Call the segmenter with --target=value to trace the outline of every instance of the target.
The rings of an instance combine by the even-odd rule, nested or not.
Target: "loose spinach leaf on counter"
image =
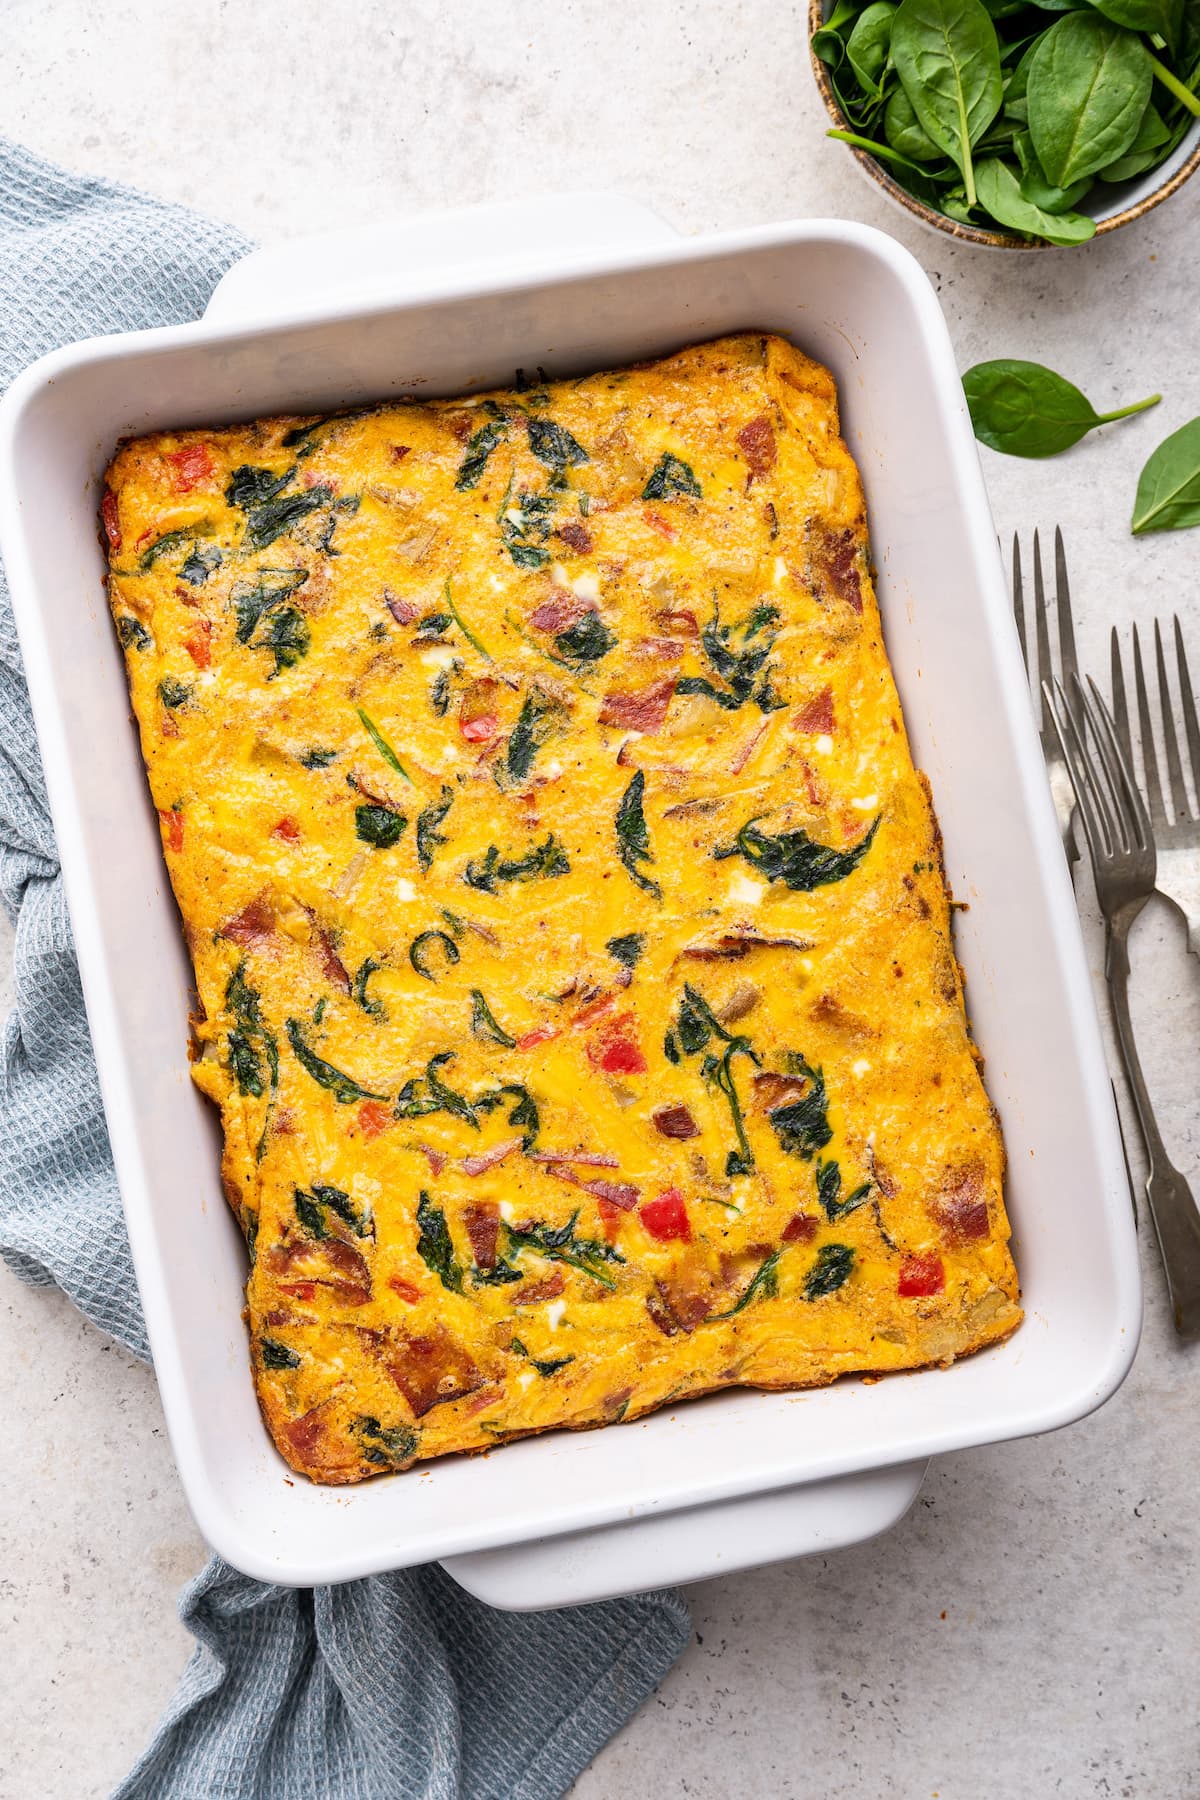
[[[494,895],[497,882],[527,881],[560,877],[570,873],[570,863],[566,853],[551,832],[542,844],[532,846],[523,858],[504,857],[495,845],[490,846],[483,857],[468,861],[463,878],[467,885]]]
[[[1196,417],[1166,438],[1152,454],[1141,472],[1132,516],[1132,532],[1137,535],[1159,530],[1200,526],[1200,417]]]
[[[805,1281],[803,1292],[804,1299],[811,1302],[834,1293],[844,1285],[851,1275],[855,1260],[855,1251],[852,1247],[836,1244],[828,1244],[821,1247]]]
[[[317,1084],[332,1092],[336,1101],[342,1105],[365,1099],[386,1099],[385,1095],[369,1090],[314,1052],[305,1039],[301,1022],[293,1017],[286,1021],[286,1032],[293,1052],[302,1067]]]
[[[642,495],[643,500],[663,500],[678,497],[702,497],[702,488],[689,464],[671,453],[663,453],[643,488]]]
[[[472,1005],[471,1029],[475,1037],[508,1048],[514,1048],[516,1041],[496,1020],[484,995],[479,988],[471,988],[470,993]]]
[[[855,870],[866,855],[876,834],[880,821],[877,817],[859,842],[846,850],[839,850],[812,840],[802,828],[772,836],[758,829],[755,818],[741,828],[733,845],[719,848],[713,853],[715,859],[722,860],[739,854],[770,881],[782,880],[795,891],[807,892],[845,879]]]
[[[438,829],[445,820],[454,800],[453,789],[443,786],[439,800],[428,804],[418,816],[416,831],[416,842],[418,865],[423,872],[427,872],[432,865],[436,851],[449,840]]]
[[[638,864],[654,862],[643,807],[645,774],[639,769],[632,779],[619,804],[615,818],[615,829],[619,858],[635,883],[661,901],[662,891],[658,883],[643,873]]]
[[[1048,457],[1065,451],[1096,427],[1139,413],[1160,402],[1157,394],[1122,408],[1100,415],[1075,385],[1042,364],[1012,359],[999,359],[975,365],[963,375],[963,385],[976,437],[991,448],[1005,454],[1030,458]]]
[[[418,1229],[417,1251],[430,1270],[439,1277],[444,1287],[455,1293],[463,1292],[463,1271],[456,1254],[444,1212],[435,1205],[429,1193],[423,1188],[420,1192],[416,1218]]]
[[[1027,90],[1029,129],[1039,161],[1049,180],[1059,187],[1091,175],[1123,155],[1132,145],[1151,95],[1154,76],[1149,53],[1140,38],[1089,9],[1066,14],[1045,32],[1031,61]]]
[[[407,826],[407,817],[391,808],[380,804],[362,803],[355,808],[355,821],[356,835],[359,840],[377,849],[393,848],[400,840]]]

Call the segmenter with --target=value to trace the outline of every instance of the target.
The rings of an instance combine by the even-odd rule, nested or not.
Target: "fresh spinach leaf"
[[[820,1248],[806,1278],[803,1289],[803,1296],[806,1301],[812,1302],[836,1292],[846,1283],[852,1273],[855,1261],[855,1252],[852,1247],[836,1244],[827,1244]]]
[[[546,741],[551,721],[559,708],[536,688],[526,695],[507,745],[506,764],[508,779],[515,783],[523,782],[528,776],[538,750]]]
[[[889,99],[884,114],[884,129],[888,143],[892,149],[916,164],[939,162],[945,154],[922,127],[903,87],[898,87]],[[865,146],[871,140],[862,140]]]
[[[404,1085],[397,1099],[396,1112],[398,1117],[419,1117],[444,1112],[479,1130],[477,1106],[442,1080],[440,1070],[455,1059],[455,1053],[447,1051],[431,1057],[423,1076],[410,1078]]]
[[[639,769],[630,782],[618,806],[615,818],[615,829],[619,858],[636,885],[661,901],[662,891],[658,883],[643,873],[638,864],[654,862],[643,806],[645,774]]]
[[[869,1181],[861,1184],[844,1197],[841,1193],[841,1172],[837,1161],[817,1161],[816,1180],[818,1200],[830,1222],[838,1222],[854,1211],[869,1198],[872,1185]]]
[[[1144,411],[1159,402],[1160,395],[1100,415],[1077,387],[1044,365],[1013,359],[999,359],[975,365],[962,378],[975,436],[991,448],[1005,454],[1035,459],[1055,455],[1070,448],[1095,427]]]
[[[471,1028],[474,1036],[507,1048],[515,1047],[516,1040],[496,1020],[482,991],[473,987],[470,991],[472,1006]]]
[[[432,865],[437,849],[445,845],[449,839],[438,829],[445,820],[453,803],[454,795],[451,787],[443,786],[439,800],[428,804],[418,816],[416,831],[416,842],[418,865],[426,873]]]
[[[400,840],[407,826],[407,817],[390,807],[373,803],[362,803],[355,807],[355,819],[356,836],[360,841],[378,849],[393,848]]]
[[[289,534],[299,522],[335,499],[332,490],[322,484],[290,494],[280,494],[253,507],[246,514],[246,526],[242,540],[242,549],[251,552],[260,551],[268,547],[280,537]]]
[[[181,578],[193,586],[203,585],[211,574],[223,562],[223,554],[220,548],[214,544],[194,543],[188,556],[182,564],[179,572]]]
[[[583,665],[594,663],[606,655],[617,643],[617,636],[596,611],[589,611],[555,638],[555,645],[561,656],[571,663]]]
[[[372,996],[367,989],[370,976],[379,971],[382,965],[369,956],[362,963],[353,979],[351,990],[351,996],[367,1015],[386,1021],[387,1014],[382,1002]]]
[[[172,676],[164,676],[157,685],[158,696],[163,706],[169,710],[178,710],[187,706],[192,697],[193,690],[190,685]]]
[[[272,499],[286,487],[296,473],[297,464],[293,464],[281,473],[259,466],[244,464],[234,470],[224,492],[226,503],[245,512]]]
[[[715,601],[713,616],[701,632],[701,645],[709,664],[724,685],[719,687],[705,677],[682,677],[676,684],[677,694],[701,693],[713,699],[725,710],[737,710],[751,700],[764,714],[777,710],[784,703],[771,686],[771,661],[780,609],[769,603],[760,603],[736,625],[723,625]]]
[[[1133,31],[1161,37],[1168,46],[1178,43],[1184,14],[1184,0],[1089,0],[1096,11],[1115,24]]]
[[[807,1091],[799,1097],[769,1111],[767,1117],[784,1152],[809,1162],[830,1143],[833,1133],[828,1121],[828,1100],[826,1083],[821,1068],[811,1066],[802,1055],[791,1053],[786,1060],[787,1071],[809,1083]]]
[[[457,964],[460,959],[460,952],[453,939],[446,933],[439,930],[427,930],[420,933],[412,942],[409,949],[409,959],[414,971],[427,980],[435,981],[436,977],[429,966],[427,946],[440,945],[448,964]]]
[[[623,1264],[625,1259],[613,1246],[604,1241],[581,1238],[574,1232],[578,1215],[576,1211],[563,1227],[552,1228],[543,1223],[534,1223],[524,1227],[516,1227],[501,1223],[501,1228],[506,1256],[519,1255],[522,1250],[532,1250],[551,1260],[576,1268],[609,1289],[615,1289],[617,1284],[607,1269],[615,1264]]]
[[[1132,517],[1132,530],[1135,535],[1161,530],[1200,526],[1200,417],[1196,417],[1166,438],[1150,456],[1140,475]]]
[[[142,552],[138,559],[138,567],[140,571],[148,571],[163,557],[178,549],[194,537],[197,529],[195,526],[173,529],[161,535]]]
[[[734,846],[720,848],[714,852],[715,859],[720,860],[739,854],[769,881],[782,880],[793,890],[805,892],[846,879],[860,864],[871,846],[880,822],[878,816],[857,844],[844,851],[815,842],[802,828],[773,835],[760,831],[754,818],[739,830]]]
[[[1078,213],[1047,213],[1024,196],[1017,172],[997,158],[988,158],[978,165],[976,176],[979,203],[996,222],[1026,237],[1042,238],[1051,243],[1067,245],[1089,241],[1095,234],[1095,221],[1088,216]]]
[[[1067,13],[1044,34],[1030,64],[1027,93],[1029,128],[1040,165],[1053,185],[1063,187],[1104,167],[1129,151],[1150,100],[1153,72],[1148,51],[1137,36],[1090,10]]]
[[[570,1354],[554,1359],[540,1360],[532,1356],[522,1341],[514,1337],[510,1346],[513,1351],[527,1360],[535,1371],[543,1377],[550,1377],[575,1360],[574,1356]]]
[[[258,1343],[262,1365],[265,1369],[281,1371],[299,1367],[302,1359],[296,1352],[276,1341],[268,1338],[261,1338]]]
[[[542,844],[534,844],[522,858],[504,857],[495,845],[490,845],[484,857],[468,860],[463,878],[467,885],[491,894],[496,892],[497,883],[557,878],[570,873],[570,863],[566,853],[551,831]]]
[[[433,1201],[429,1193],[422,1188],[419,1193],[416,1221],[418,1229],[417,1252],[430,1270],[437,1275],[447,1290],[461,1294],[463,1290],[463,1270],[455,1251],[445,1214]]]
[[[642,495],[643,500],[664,500],[679,497],[702,497],[702,488],[689,464],[671,453],[663,453],[643,488]]]
[[[1136,135],[1128,151],[1121,157],[1097,171],[1097,179],[1110,184],[1124,182],[1135,178],[1161,161],[1171,143],[1172,132],[1153,102],[1147,106]]]
[[[864,92],[878,91],[881,78],[889,61],[891,30],[897,7],[888,0],[875,0],[857,18],[846,41],[846,56]]]
[[[1004,92],[996,28],[980,0],[902,0],[892,25],[890,49],[902,86],[924,132],[962,171],[968,205],[975,205],[976,195],[972,149],[999,112]]]
[[[305,1039],[301,1021],[290,1017],[286,1022],[286,1032],[293,1052],[301,1066],[317,1084],[331,1092],[339,1105],[365,1099],[385,1099],[385,1095],[369,1090],[314,1052]]]
[[[767,1256],[736,1303],[726,1311],[708,1314],[706,1323],[729,1319],[740,1313],[756,1299],[774,1297],[777,1292],[778,1279],[777,1272],[782,1253],[782,1249],[776,1249]]]

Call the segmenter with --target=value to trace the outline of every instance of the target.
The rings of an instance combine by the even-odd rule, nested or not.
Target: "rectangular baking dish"
[[[201,1531],[229,1562],[261,1579],[306,1585],[679,1515],[680,1532],[822,1482],[834,1504],[854,1483],[955,1448],[1057,1428],[1098,1406],[1120,1383],[1136,1349],[1141,1299],[1127,1183],[1073,900],[1033,726],[994,535],[944,318],[908,252],[879,232],[849,222],[807,221],[688,241],[641,228],[619,209],[605,228],[624,242],[537,249],[535,241],[512,230],[513,218],[477,216],[436,270],[401,269],[394,253],[357,266],[354,255],[233,270],[203,321],[89,342],[53,354],[22,375],[0,406],[0,531],[41,742],[110,1133],[173,1450]],[[686,343],[750,326],[782,331],[828,365],[839,381],[844,431],[865,483],[886,635],[917,760],[930,775],[959,914],[957,946],[1010,1157],[1009,1202],[1028,1321],[1010,1342],[949,1369],[789,1396],[726,1392],[626,1427],[541,1438],[352,1489],[319,1489],[292,1477],[260,1423],[241,1320],[244,1250],[218,1187],[218,1128],[187,1073],[188,969],[104,597],[97,485],[116,438],[147,430],[354,404],[389,395],[453,393],[510,381],[517,366],[558,376],[660,355]],[[592,1587],[537,1590],[542,1600],[619,1590],[609,1569]],[[296,269],[324,270],[325,292],[304,294]],[[534,241],[522,267],[511,260],[513,241]],[[729,1564],[693,1554],[692,1575]]]

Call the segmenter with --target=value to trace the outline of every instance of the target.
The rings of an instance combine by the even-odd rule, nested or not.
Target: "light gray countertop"
[[[226,218],[263,241],[477,200],[613,187],[649,203],[684,233],[806,215],[852,215],[895,233],[919,256],[943,302],[962,366],[998,354],[1042,359],[1077,381],[1102,411],[1161,389],[1163,405],[1046,465],[983,455],[998,529],[1067,531],[1084,662],[1106,674],[1108,624],[1180,609],[1200,651],[1199,532],[1133,541],[1127,523],[1138,469],[1159,439],[1200,411],[1196,286],[1200,181],[1139,225],[1077,252],[1017,256],[962,249],[896,214],[824,135],[797,5],[731,0],[631,7],[562,0],[407,0],[152,3],[9,0],[0,70],[0,117],[8,134],[73,168],[116,177]],[[1182,1350],[1170,1331],[1156,1255],[1142,1217],[1148,1317],[1141,1352],[1123,1391],[1093,1419],[1049,1438],[943,1458],[904,1523],[869,1545],[695,1587],[696,1640],[661,1689],[577,1784],[580,1800],[752,1793],[829,1800],[1028,1800],[1029,1796],[1191,1800],[1200,1792],[1200,1736],[1193,1697],[1200,1644],[1197,1415],[1200,1349]],[[139,1751],[190,1650],[174,1615],[175,1593],[205,1554],[179,1491],[152,1374],[102,1338],[55,1292],[26,1289],[0,1271],[0,1412],[7,1449],[0,1491],[0,1800],[103,1795]],[[1200,979],[1173,913],[1156,904],[1135,934],[1138,1012],[1164,1128],[1178,1161],[1198,1174]],[[1086,876],[1079,882],[1092,963],[1099,978],[1100,945]]]

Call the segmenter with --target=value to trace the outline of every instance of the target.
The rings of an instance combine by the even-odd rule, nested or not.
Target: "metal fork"
[[[1183,1337],[1200,1337],[1200,1218],[1188,1183],[1166,1154],[1140,1064],[1129,1008],[1128,931],[1155,890],[1156,854],[1149,816],[1110,715],[1093,681],[1086,692],[1076,675],[1069,706],[1062,683],[1042,684],[1075,790],[1094,871],[1096,889],[1106,926],[1106,973],[1122,1054],[1150,1160],[1146,1192],[1163,1260],[1176,1331]]]
[[[1035,529],[1033,540],[1033,575],[1037,676],[1030,668],[1019,535],[1014,533],[1012,553],[1012,586],[1014,615],[1026,670],[1037,687],[1041,715],[1040,740],[1064,850],[1072,877],[1079,854],[1074,829],[1076,799],[1044,686],[1054,678],[1048,624],[1039,535]],[[1062,529],[1055,527],[1055,600],[1058,625],[1060,676],[1068,684],[1077,679],[1076,649]]]
[[[1157,889],[1174,903],[1186,921],[1188,948],[1200,957],[1200,810],[1190,803],[1177,735],[1160,625],[1154,622],[1156,672],[1163,747],[1173,816],[1168,819],[1155,745],[1155,737],[1137,627],[1132,632],[1135,689],[1146,791],[1157,854]],[[1173,624],[1180,706],[1193,782],[1200,802],[1200,728],[1179,618],[1175,615]],[[1111,638],[1111,675],[1114,723],[1129,766],[1135,763],[1118,633],[1114,627]]]

